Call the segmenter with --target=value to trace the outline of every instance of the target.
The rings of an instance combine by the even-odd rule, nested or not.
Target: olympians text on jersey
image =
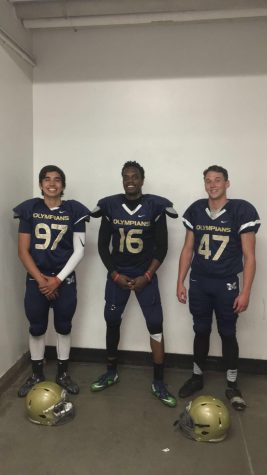
[[[185,226],[194,233],[194,255],[191,267],[193,274],[197,274],[209,276],[224,277],[240,273],[243,269],[241,240],[240,233],[252,232],[257,233],[260,226],[260,220],[257,212],[253,205],[244,200],[234,199],[229,200],[215,218],[211,214],[209,208],[207,199],[202,199],[193,203],[185,212],[182,219]]]
[[[39,270],[45,273],[58,273],[66,264],[73,252],[73,232],[85,232],[85,221],[89,221],[90,211],[84,205],[77,201],[73,200],[63,201],[59,207],[53,209],[49,209],[41,198],[35,198],[26,201],[14,208],[14,217],[20,219],[19,233],[31,234],[30,253]]]
[[[108,220],[112,228],[112,257],[115,265],[122,269],[135,269],[146,268],[153,258],[154,248],[155,244],[154,239],[154,232],[155,224],[161,215],[165,213],[173,217],[177,217],[177,213],[172,209],[172,204],[168,199],[154,195],[147,194],[142,196],[138,205],[133,210],[126,204],[125,195],[119,194],[101,199],[98,203],[98,210],[100,207],[101,213],[96,212],[91,214],[97,216],[102,215]]]

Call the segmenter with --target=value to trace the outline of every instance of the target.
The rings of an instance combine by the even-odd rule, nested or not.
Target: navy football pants
[[[57,333],[65,335],[70,333],[72,325],[71,322],[75,312],[77,303],[77,294],[75,273],[73,273],[63,281],[58,290],[59,296],[54,300],[49,301],[39,290],[37,282],[27,275],[26,284],[26,290],[24,302],[25,310],[26,315],[30,323],[29,331],[34,336],[39,336],[44,334],[47,330],[49,309],[53,307],[54,317],[54,326]]]
[[[238,358],[239,352],[238,343],[236,337],[236,323],[238,315],[233,312],[233,304],[235,299],[239,293],[239,284],[237,276],[225,279],[215,279],[196,276],[191,274],[190,278],[189,301],[190,310],[193,316],[195,336],[194,341],[194,362],[203,370],[209,349],[209,342],[212,323],[213,310],[216,316],[218,331],[221,337],[222,343],[222,353],[225,366],[226,369],[236,369],[238,365]]]
[[[150,283],[143,288],[140,292],[135,292],[136,296],[145,318],[147,327],[150,334],[162,333],[162,328],[163,316],[160,295],[158,287],[158,280],[156,274],[154,274]],[[104,314],[107,324],[121,324],[121,318],[129,298],[131,291],[123,289],[108,276],[106,284],[105,297],[106,302],[105,307]]]
[[[234,301],[239,293],[239,284],[238,277],[234,276],[224,279],[218,279],[196,276],[191,274],[190,278],[189,299],[189,305],[190,311],[193,316],[194,326],[195,333],[210,334],[212,325],[213,310],[215,312],[219,334],[223,336],[234,336],[236,332],[236,326],[237,314],[234,313],[233,306]]]

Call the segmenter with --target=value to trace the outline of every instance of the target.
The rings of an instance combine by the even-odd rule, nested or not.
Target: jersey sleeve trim
[[[182,221],[185,227],[190,228],[192,230],[194,229],[193,225],[186,219],[183,217],[182,216]]]
[[[176,210],[172,207],[166,207],[165,210],[166,214],[171,218],[175,219],[178,218],[178,214]]]
[[[258,226],[262,223],[261,222],[260,220],[256,220],[244,224],[240,227],[238,232],[240,233],[249,228],[255,228],[257,225],[257,228],[250,230],[253,232],[257,232],[258,228]]]
[[[87,223],[90,219],[89,215],[85,215],[83,216],[74,222],[74,226],[75,225],[82,221],[87,221]]]

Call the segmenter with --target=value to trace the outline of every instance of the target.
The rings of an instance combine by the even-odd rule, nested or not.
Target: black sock
[[[39,377],[43,377],[43,360],[32,360],[32,370],[33,374]]]
[[[237,381],[232,381],[234,382],[227,380],[227,387],[230,388],[234,389],[237,388]]]
[[[154,371],[154,380],[161,381],[163,381],[164,365],[162,364],[153,363]]]
[[[210,334],[208,333],[209,334],[196,333],[194,339],[194,349],[193,347],[194,356],[193,361],[197,364],[199,368],[203,371],[209,350]]]
[[[107,371],[109,372],[116,373],[117,371],[117,358],[108,358],[107,365]]]
[[[69,360],[58,360],[57,362],[57,366],[58,376],[61,377],[65,374],[67,373],[68,369],[68,364]]]
[[[192,378],[198,380],[196,379],[200,380],[203,380],[203,374],[197,374],[193,373]]]

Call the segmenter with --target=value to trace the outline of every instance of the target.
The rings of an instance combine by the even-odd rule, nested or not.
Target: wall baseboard
[[[30,355],[27,351],[0,379],[0,396],[15,381],[18,376],[30,363]],[[74,362],[88,362],[105,364],[106,360],[106,351],[102,349],[72,348],[70,358]],[[147,366],[151,365],[152,361],[150,352],[129,351],[119,350],[119,364],[142,366]],[[258,359],[240,358],[239,363],[239,372],[244,373],[262,375],[267,374],[267,361]],[[192,355],[166,353],[165,358],[165,367],[169,368],[186,369],[190,370],[192,367]],[[211,356],[207,358],[206,369],[216,371],[224,371],[223,361],[221,357]],[[56,346],[47,346],[45,356],[47,360],[57,360]]]
[[[78,362],[92,362],[105,364],[106,360],[106,351],[102,349],[72,348],[70,357],[71,361]],[[119,352],[119,363],[127,365],[138,365],[142,366],[147,365],[151,365],[152,360],[150,352],[129,351],[121,350]],[[239,371],[244,373],[259,374],[267,374],[267,361],[258,359],[240,358],[239,363]],[[165,353],[165,368],[191,369],[193,361],[192,355]],[[207,358],[206,370],[224,371],[225,369],[223,364],[222,357],[212,356]],[[56,348],[52,346],[46,346],[46,359],[56,359]]]

